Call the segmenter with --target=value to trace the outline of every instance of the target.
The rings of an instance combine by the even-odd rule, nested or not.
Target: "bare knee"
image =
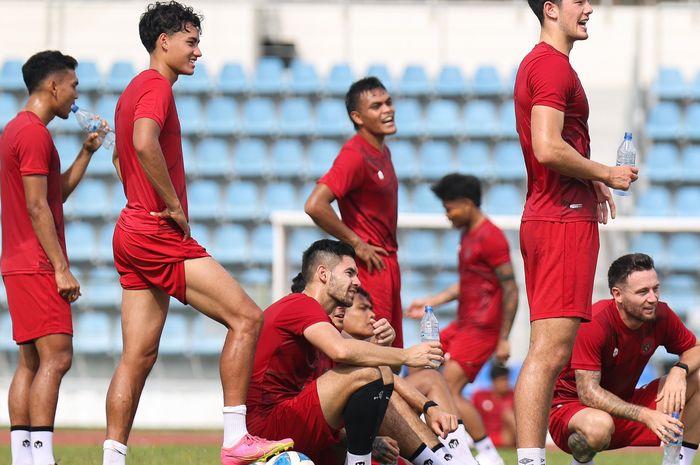
[[[263,312],[259,307],[251,302],[251,305],[246,305],[246,308],[236,312],[230,311],[226,313],[224,324],[235,333],[240,334],[251,334],[257,336],[262,329],[263,323]]]
[[[136,375],[144,377],[148,375],[157,361],[158,353],[157,348],[153,348],[145,350],[138,351],[125,348],[122,354],[121,361],[120,363],[131,372]]]
[[[597,410],[593,410],[584,418],[578,421],[575,426],[575,430],[582,436],[589,447],[597,452],[607,448],[615,429],[613,419],[609,414]]]
[[[353,370],[352,373],[353,378],[356,383],[358,388],[364,385],[378,380],[383,379],[382,373],[379,368],[375,367],[358,367]]]
[[[72,348],[68,348],[48,354],[43,354],[39,361],[40,366],[42,370],[47,370],[52,374],[61,377],[71,368],[73,355]]]
[[[394,375],[390,367],[386,366],[380,366],[379,369],[384,385],[393,384],[394,382]]]
[[[549,374],[558,374],[564,367],[570,358],[573,342],[565,342],[561,344],[552,344],[544,342],[542,343],[535,343],[531,344],[526,361],[531,364],[536,364],[539,372],[545,372]]]

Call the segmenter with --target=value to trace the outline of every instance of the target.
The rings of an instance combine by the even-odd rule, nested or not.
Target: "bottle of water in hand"
[[[97,115],[84,109],[80,109],[77,105],[73,104],[70,110],[74,113],[78,123],[83,130],[87,132],[100,132],[103,138],[102,147],[109,150],[113,149],[115,141],[115,133],[110,129],[106,132],[102,126],[102,119]]]
[[[439,326],[438,321],[433,311],[432,306],[426,305],[424,315],[421,320],[420,325],[420,338],[422,342],[429,341],[439,341]]]
[[[636,162],[636,149],[632,141],[632,132],[625,132],[623,141],[617,151],[616,166],[635,166]],[[622,196],[626,196],[630,195],[630,192],[617,189],[614,189],[614,194]]]
[[[678,435],[674,435],[674,440],[664,445],[664,449],[662,465],[680,465],[680,456],[683,439],[682,434]],[[680,414],[677,412],[673,412],[672,415],[673,418],[678,419]]]

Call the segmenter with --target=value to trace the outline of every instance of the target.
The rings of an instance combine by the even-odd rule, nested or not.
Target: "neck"
[[[169,81],[170,81],[171,85],[175,83],[178,78],[178,74],[171,68],[161,59],[154,54],[150,54],[150,58],[149,69],[155,70]]]
[[[375,148],[380,151],[382,151],[384,146],[384,135],[379,135],[373,134],[368,131],[364,128],[361,128],[358,130],[358,134]]]
[[[557,27],[555,25],[551,28],[542,28],[540,37],[540,41],[546,43],[567,56],[569,56],[573,46],[573,41],[565,36],[558,29],[550,30]]]
[[[23,111],[28,111],[33,113],[38,116],[41,121],[46,125],[56,116],[55,114],[48,104],[45,98],[35,94],[31,94],[28,99],[27,102],[23,108]]]
[[[331,315],[331,314],[337,306],[338,302],[327,294],[324,290],[323,286],[319,283],[314,283],[307,285],[302,293],[314,299],[323,307],[326,314]]]
[[[479,209],[473,215],[467,226],[467,230],[470,231],[474,229],[482,223],[486,218],[486,217],[483,212]]]
[[[618,313],[622,321],[628,328],[632,330],[636,330],[640,328],[643,324],[643,322],[637,319],[633,319],[629,317],[629,316],[618,302],[615,302]]]

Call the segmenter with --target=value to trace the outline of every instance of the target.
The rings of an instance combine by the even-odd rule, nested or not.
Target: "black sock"
[[[690,442],[683,441],[682,443],[682,447],[685,447],[691,449],[697,450],[699,446],[698,444],[688,443]]]
[[[413,462],[423,451],[427,446],[423,442],[418,448],[408,459],[409,462]]]
[[[384,399],[385,395],[385,387],[381,378],[361,387],[351,395],[343,411],[347,438],[347,451],[352,454],[359,455],[365,455],[371,453],[373,441],[377,430],[383,419],[388,402],[388,398]]]

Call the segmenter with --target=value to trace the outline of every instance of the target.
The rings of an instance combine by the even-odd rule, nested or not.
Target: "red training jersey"
[[[517,72],[514,92],[516,123],[528,175],[526,202],[522,219],[563,222],[574,221],[596,221],[596,197],[591,181],[563,175],[542,165],[535,157],[531,138],[531,109],[537,105],[551,107],[564,113],[564,125],[561,137],[583,157],[590,158],[590,142],[588,126],[589,107],[586,95],[577,74],[570,65],[568,56],[560,52],[545,42],[540,42],[522,61]]]
[[[593,305],[591,321],[581,325],[578,331],[570,361],[557,380],[554,393],[554,403],[578,398],[575,377],[575,369],[601,372],[600,386],[624,400],[631,397],[644,368],[657,347],[664,346],[669,353],[680,354],[695,346],[696,338],[693,333],[686,328],[679,317],[663,302],[658,302],[655,322],[646,322],[636,330],[632,330],[625,325],[620,316],[614,300],[609,299],[597,302]]]
[[[470,231],[463,232],[460,245],[458,266],[460,286],[458,304],[458,321],[460,325],[468,325],[486,329],[500,330],[503,321],[502,302],[503,296],[501,283],[495,272],[495,268],[510,261],[508,242],[503,232],[487,218],[482,223]]]
[[[398,182],[391,159],[390,151],[386,145],[380,152],[359,134],[349,140],[342,148],[331,168],[318,182],[328,186],[337,199],[342,221],[365,242],[383,248],[389,252],[396,252],[398,248],[397,239]]]
[[[472,396],[472,402],[483,421],[488,436],[491,437],[497,447],[502,445],[500,440],[504,425],[503,418],[504,413],[513,410],[514,400],[514,393],[511,389],[502,396],[498,395],[490,390],[477,390]]]
[[[165,209],[165,204],[157,193],[148,179],[139,161],[133,143],[134,122],[142,118],[148,118],[156,122],[160,128],[159,141],[171,180],[186,216],[188,215],[186,184],[182,151],[180,126],[171,83],[156,70],[150,69],[142,72],[133,79],[121,95],[116,106],[115,120],[116,145],[127,204],[120,216],[119,225],[134,232],[152,233],[162,229],[179,229],[174,222],[152,216],[149,212],[159,212]]]
[[[27,208],[24,187],[22,177],[34,175],[46,176],[47,184],[47,201],[53,217],[57,237],[64,255],[66,256],[62,199],[60,160],[49,131],[39,117],[32,112],[22,111],[6,125],[0,139],[0,199],[2,203],[1,217],[2,229],[2,254],[0,260],[0,268],[3,275],[43,273],[53,273],[54,269],[36,235]]]

